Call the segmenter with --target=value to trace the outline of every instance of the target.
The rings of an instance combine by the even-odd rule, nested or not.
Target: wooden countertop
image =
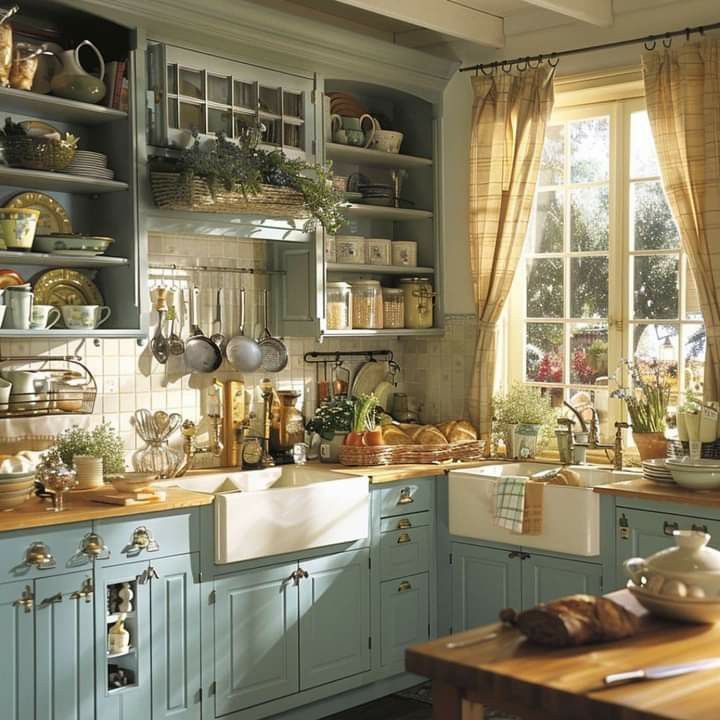
[[[435,464],[390,465],[363,467],[346,466],[341,464],[322,464],[317,467],[353,475],[367,475],[370,479],[371,484],[375,485],[423,477],[436,476],[455,470],[467,469],[490,464],[497,464],[503,460],[490,460],[484,461]]]
[[[635,479],[594,487],[595,492],[629,498],[637,498],[651,501],[668,502],[709,507],[720,507],[720,490],[699,491],[684,488],[674,485],[660,485],[639,477]]]
[[[211,504],[214,498],[209,494],[191,492],[175,488],[167,488],[165,501],[127,506],[104,504],[93,501],[93,496],[97,494],[107,494],[109,489],[72,491],[65,495],[65,510],[61,512],[52,512],[47,509],[50,505],[35,497],[17,508],[0,512],[0,532],[43,526],[47,526],[142,514],[156,513]]]
[[[490,624],[452,637],[453,641],[480,638],[496,631],[496,638],[462,648],[447,649],[448,637],[409,648],[406,654],[406,670],[433,679],[434,718],[445,720],[483,717],[479,706],[486,704],[509,713],[520,715],[525,720],[682,720],[707,720],[718,717],[717,705],[720,694],[720,674],[715,670],[701,671],[673,678],[638,682],[610,688],[603,688],[603,679],[607,674],[660,665],[676,664],[720,655],[720,625],[694,625],[667,622],[650,617],[625,589],[610,596],[641,616],[641,629],[635,637],[618,642],[559,649],[528,644],[517,630]]]

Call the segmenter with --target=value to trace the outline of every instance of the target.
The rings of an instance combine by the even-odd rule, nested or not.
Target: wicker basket
[[[5,160],[10,167],[47,171],[61,171],[67,168],[75,157],[76,147],[70,144],[47,139],[25,136],[9,136],[2,139]]]
[[[689,443],[677,440],[668,440],[668,448],[667,457],[679,459],[685,456],[689,455]],[[709,443],[702,443],[700,456],[704,459],[720,459],[720,439]]]
[[[351,466],[368,466],[406,464],[428,464],[452,461],[473,461],[483,459],[484,441],[477,440],[468,442],[439,445],[395,445],[373,446],[355,446],[345,445],[340,448],[339,459],[341,464]]]
[[[254,213],[277,217],[291,217],[295,219],[307,219],[310,215],[305,207],[303,194],[291,188],[268,185],[262,185],[261,193],[246,196],[240,190],[228,191],[219,187],[213,196],[206,180],[200,177],[184,178],[178,173],[158,171],[151,171],[150,176],[153,195],[155,203],[158,207],[176,210],[232,214],[243,213]]]

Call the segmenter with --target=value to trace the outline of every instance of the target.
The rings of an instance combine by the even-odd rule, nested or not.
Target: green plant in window
[[[673,374],[666,364],[655,361],[649,361],[641,363],[634,363],[627,361],[623,361],[628,369],[630,380],[629,386],[623,386],[619,387],[611,393],[611,397],[623,400],[626,405],[634,433],[641,433],[664,432],[667,426],[667,409],[669,404],[674,378]]]

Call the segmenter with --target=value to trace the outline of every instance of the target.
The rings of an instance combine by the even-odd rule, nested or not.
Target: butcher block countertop
[[[467,469],[485,465],[500,463],[504,460],[487,460],[483,461],[435,464],[389,465],[362,467],[347,466],[340,464],[320,464],[319,467],[353,475],[367,475],[372,485],[382,484],[424,477],[437,476],[455,470]]]
[[[72,491],[65,494],[65,510],[61,512],[49,512],[50,503],[34,497],[19,507],[11,510],[0,511],[0,532],[36,527],[88,521],[134,515],[163,512],[206,505],[213,503],[213,496],[209,494],[191,492],[174,488],[167,489],[165,501],[126,506],[120,505],[103,504],[93,501],[95,494],[108,495],[109,489],[105,488],[100,490]]]
[[[673,678],[642,681],[609,688],[603,688],[603,678],[608,674],[656,666],[682,663],[720,655],[720,625],[694,625],[668,622],[652,618],[637,604],[627,590],[609,595],[641,617],[640,631],[633,637],[623,641],[562,649],[548,648],[527,643],[517,630],[494,624],[452,636],[453,641],[467,640],[497,633],[497,638],[455,649],[447,649],[447,637],[409,648],[406,654],[406,670],[433,679],[433,719],[438,720],[481,719],[483,704],[520,716],[525,720],[707,720],[719,717],[720,673],[716,670],[700,671]]]
[[[618,497],[642,499],[647,501],[670,502],[692,505],[701,505],[705,507],[720,507],[720,490],[699,491],[687,489],[674,485],[660,485],[639,477],[635,479],[594,487],[596,493],[614,495]]]

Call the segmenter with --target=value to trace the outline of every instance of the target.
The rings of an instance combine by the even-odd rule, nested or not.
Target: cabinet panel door
[[[453,556],[452,571],[453,611],[452,627],[454,632],[458,632],[482,625],[497,622],[500,610],[507,607],[519,608],[521,601],[521,572],[522,562],[518,557],[510,559],[508,550],[503,550],[459,543],[453,543],[451,547]]]
[[[294,563],[241,572],[235,575],[215,580],[215,635],[216,716],[222,715],[297,692],[299,679],[298,658],[298,589],[290,578],[298,566]]]
[[[309,574],[300,581],[300,631],[301,667],[300,688],[303,690],[369,670],[370,664],[369,550],[347,552],[300,562],[300,568]]]
[[[26,613],[22,606],[13,604],[24,596],[31,597],[33,592],[32,582],[15,582],[0,585],[0,637],[2,641],[0,645],[0,698],[2,698],[2,716],[8,720],[26,720],[35,716],[34,705],[34,649],[33,645],[34,629],[34,614],[31,606]]]
[[[429,640],[429,594],[428,573],[421,574],[382,583],[381,588],[381,663],[383,667],[396,664],[404,664],[405,649],[411,645]]]
[[[151,585],[151,607],[152,619],[151,634],[153,720],[175,719],[180,720],[199,720],[201,711],[200,692],[201,685],[200,668],[200,586],[193,573],[193,555],[182,555],[153,562],[158,577],[153,579]]]
[[[579,593],[585,593],[597,595],[602,594],[602,565],[533,554],[522,562],[522,608],[527,609],[543,602],[548,602],[563,596]]]
[[[85,593],[92,590],[92,573],[80,572],[35,580],[35,594],[36,720],[55,720],[59,718],[70,720],[91,720],[95,717],[94,700],[94,666],[93,599],[92,595],[79,596],[74,593]]]

